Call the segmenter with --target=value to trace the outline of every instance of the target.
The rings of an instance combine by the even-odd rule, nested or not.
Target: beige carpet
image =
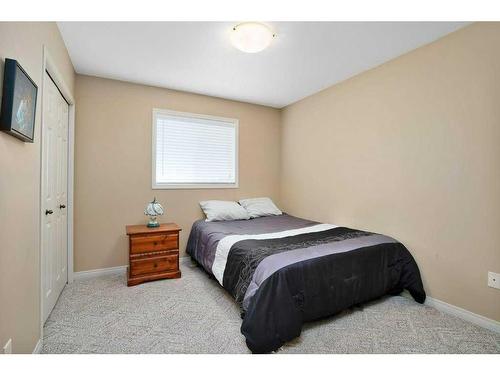
[[[241,321],[238,307],[224,290],[201,270],[188,260],[181,263],[182,279],[158,281],[127,288],[124,276],[113,276],[77,281],[65,288],[44,329],[43,353],[249,353],[240,330]],[[387,297],[328,319],[304,325],[302,336],[285,346],[277,353],[500,353],[500,335],[414,302],[405,297]]]

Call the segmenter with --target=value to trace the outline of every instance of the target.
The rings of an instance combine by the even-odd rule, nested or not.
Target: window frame
[[[152,150],[152,158],[151,162],[152,168],[152,189],[158,190],[185,189],[220,189],[239,188],[239,119],[193,113],[176,111],[165,109],[153,108],[152,115],[152,142],[151,146]],[[156,138],[157,118],[160,116],[176,116],[188,118],[219,121],[231,124],[235,130],[235,183],[184,183],[180,184],[174,183],[158,183],[156,180]]]

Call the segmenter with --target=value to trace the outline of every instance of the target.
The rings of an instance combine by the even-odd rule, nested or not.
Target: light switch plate
[[[3,350],[4,354],[12,354],[12,339],[10,338],[7,342],[3,348]]]
[[[500,289],[500,273],[488,272],[488,286],[494,288]]]

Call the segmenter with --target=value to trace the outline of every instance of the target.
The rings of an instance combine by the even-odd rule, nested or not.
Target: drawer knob
[[[155,247],[157,244],[156,240],[153,244],[154,244]]]
[[[154,268],[157,268],[158,264],[156,263],[154,263]]]

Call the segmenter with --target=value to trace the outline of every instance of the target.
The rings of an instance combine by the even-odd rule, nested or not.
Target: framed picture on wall
[[[16,60],[10,59],[5,59],[4,74],[0,120],[0,129],[25,142],[33,142],[34,138],[34,132],[37,96],[38,87]]]

